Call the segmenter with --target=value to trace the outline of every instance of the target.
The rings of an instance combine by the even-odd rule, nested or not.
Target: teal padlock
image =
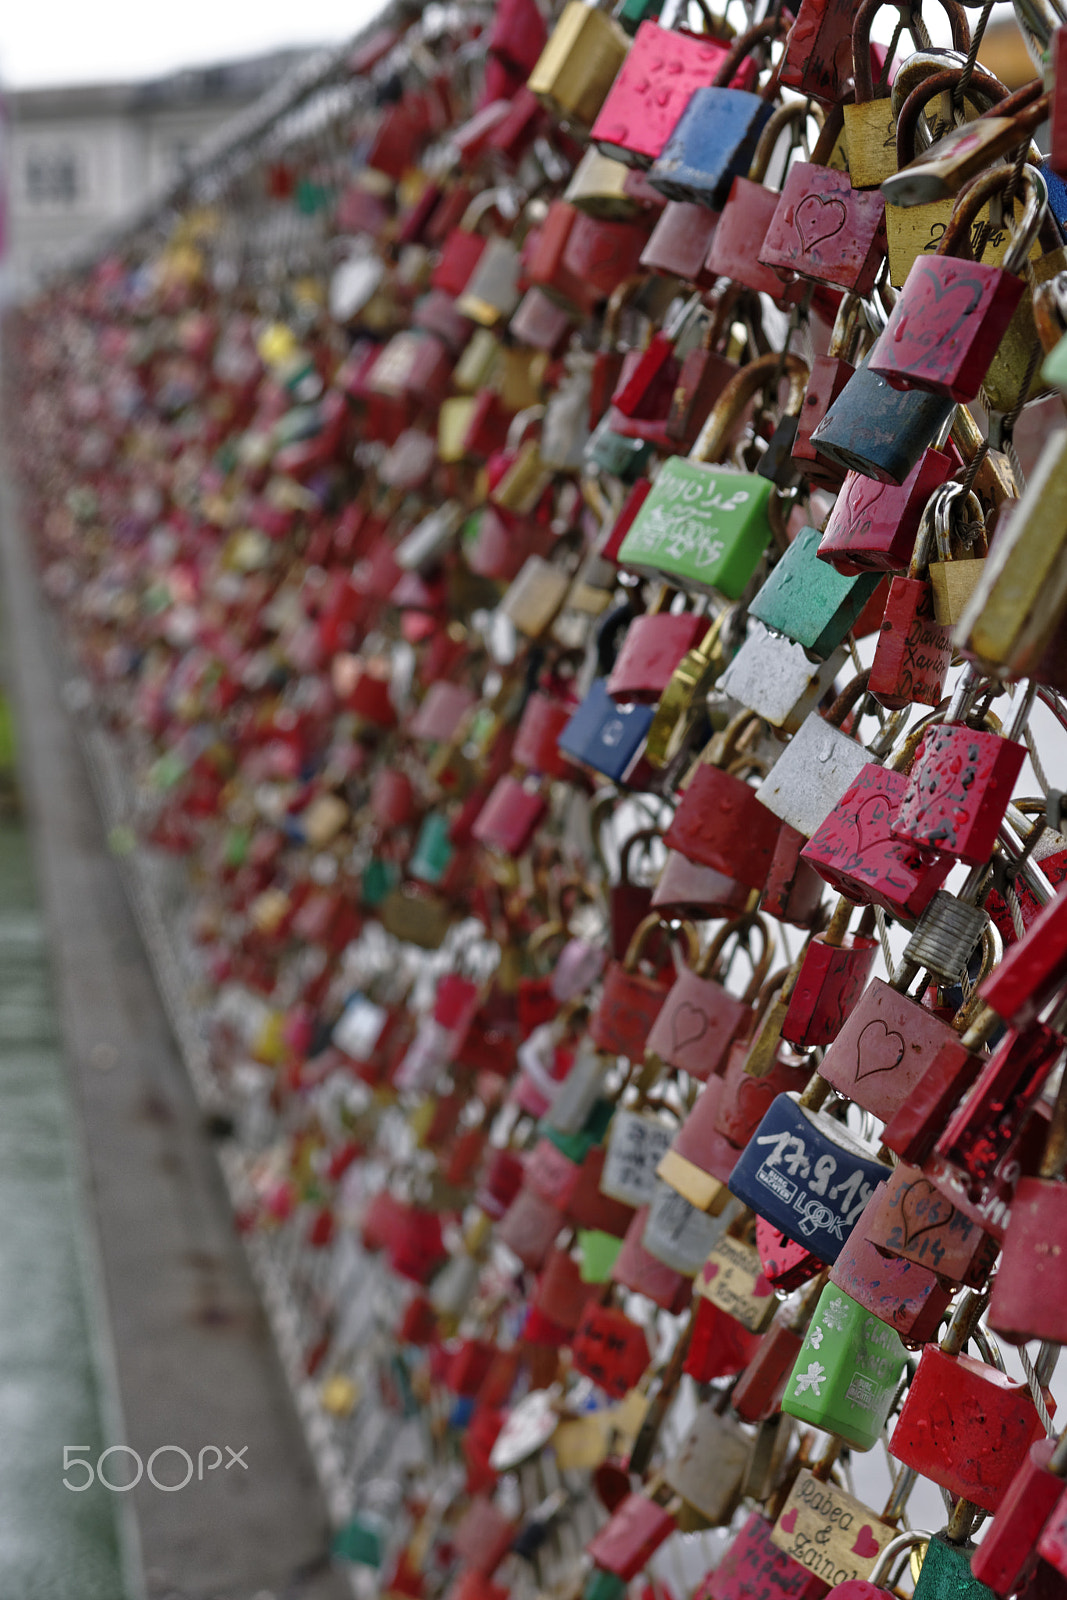
[[[586,442],[583,453],[586,468],[593,473],[604,472],[627,483],[632,483],[645,474],[654,455],[654,446],[646,440],[624,437],[611,427],[611,410],[599,421]]]
[[[783,375],[790,382],[789,414],[801,405],[809,370],[797,356],[771,354],[749,363],[728,382],[704,425],[688,457],[671,457],[665,462],[620,547],[618,559],[622,566],[652,576],[664,577],[688,591],[716,593],[736,601],[753,576],[772,535],[771,515],[774,486],[768,478],[720,464],[747,403],[762,389],[772,389]]]
[[[1065,334],[1048,354],[1041,369],[1041,378],[1047,384],[1057,389],[1063,393],[1067,393],[1067,334]]]
[[[915,1587],[913,1600],[995,1600],[994,1592],[972,1574],[971,1560],[977,1546],[969,1541],[953,1542],[942,1532],[933,1535],[928,1544],[923,1560],[921,1572]]]
[[[414,850],[408,864],[408,875],[432,886],[440,884],[454,856],[454,846],[449,836],[450,822],[442,812],[431,812],[423,821]]]
[[[907,1351],[895,1332],[831,1283],[823,1291],[786,1388],[782,1411],[844,1440],[854,1448],[863,1452],[874,1447],[884,1428],[907,1361]]]
[[[845,576],[817,557],[822,533],[805,525],[773,569],[749,606],[750,615],[825,660],[841,645],[883,576],[879,573],[860,573],[854,576]]]

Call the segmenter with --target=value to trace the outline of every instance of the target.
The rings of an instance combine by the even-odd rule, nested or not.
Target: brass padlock
[[[554,116],[574,122],[587,129],[591,127],[617,75],[629,48],[627,35],[606,10],[585,4],[583,0],[569,0],[528,80],[528,87]]]
[[[962,559],[953,557],[951,545],[952,535],[951,506],[959,503],[963,494],[963,485],[948,484],[939,493],[934,513],[934,530],[939,559],[929,563],[928,573],[933,595],[934,617],[939,625],[951,627],[959,622],[973,593],[981,578],[984,565],[985,541],[980,502],[973,492],[966,496],[966,509],[969,515],[968,529],[977,531],[970,542],[981,552]]]

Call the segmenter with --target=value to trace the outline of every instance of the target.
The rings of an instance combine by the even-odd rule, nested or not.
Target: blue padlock
[[[711,87],[695,90],[664,149],[649,171],[651,186],[672,200],[699,204],[720,211],[727,198],[734,178],[747,176],[760,134],[773,111],[773,104],[755,94],[736,89]]]
[[[818,1260],[830,1265],[836,1260],[861,1212],[892,1169],[875,1159],[875,1151],[854,1137],[843,1124],[803,1102],[806,1097],[814,1098],[811,1084],[802,1096],[792,1092],[777,1095],[733,1168],[728,1185],[732,1193],[789,1238],[806,1247]],[[816,1080],[819,1091],[827,1089],[823,1080]]]
[[[955,412],[955,404],[950,398],[917,390],[902,391],[892,388],[886,380],[868,370],[867,359],[857,368],[810,436],[815,451],[845,469],[900,487],[928,448],[936,443]]]
[[[644,745],[656,707],[637,703],[619,705],[608,693],[605,678],[597,678],[559,737],[558,748],[572,760],[616,782],[622,780]]]

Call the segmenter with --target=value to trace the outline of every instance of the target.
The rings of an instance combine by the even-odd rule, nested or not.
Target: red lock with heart
[[[648,1036],[647,1048],[667,1064],[703,1082],[724,1068],[731,1042],[753,1022],[752,1006],[767,975],[772,950],[766,928],[759,918],[749,916],[724,923],[694,968],[682,967]],[[723,984],[730,968],[723,958],[729,940],[735,939],[747,948],[747,940],[754,931],[760,944],[759,958],[753,956],[751,979],[740,997],[729,992]]]

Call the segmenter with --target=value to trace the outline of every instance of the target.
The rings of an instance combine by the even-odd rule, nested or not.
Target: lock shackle
[[[952,480],[940,487],[932,498],[932,511],[931,518],[936,545],[940,562],[952,562],[953,509],[957,501],[962,501],[966,508],[974,513],[974,520],[984,523],[981,502],[974,490],[966,491],[962,481]]]
[[[686,965],[694,966],[699,958],[700,946],[696,931],[691,922],[681,921],[675,929],[657,912],[652,912],[641,921],[632,937],[623,961],[623,968],[628,973],[635,973],[648,940],[659,930],[666,932],[671,942],[680,934],[685,941],[687,953]]]
[[[962,489],[962,483],[957,486],[950,483],[939,487],[933,491],[923,510],[907,575],[909,579],[918,579],[931,560],[936,537],[936,519],[946,487]]]
[[[472,198],[462,215],[459,225],[460,231],[474,233],[479,222],[495,208],[504,222],[512,222],[517,218],[519,210],[511,190],[506,186],[499,186],[484,191]]]
[[[903,1561],[898,1565],[898,1558],[909,1556],[911,1551],[921,1545],[928,1545],[933,1537],[932,1533],[919,1530],[912,1530],[900,1534],[883,1546],[870,1572],[868,1581],[874,1585],[892,1590],[903,1571]]]
[[[542,404],[538,404],[517,412],[510,422],[504,448],[509,451],[517,451],[525,441],[532,428],[543,419],[546,407]]]
[[[757,44],[784,36],[789,24],[781,13],[768,17],[743,32],[734,39],[712,82],[712,88],[728,88],[744,60]],[[777,71],[772,76],[768,88],[777,94]]]
[[[623,310],[651,280],[651,273],[638,273],[622,279],[609,296],[603,316],[599,346],[601,352],[610,352],[617,342],[619,326]]]
[[[967,59],[962,53],[947,47],[931,46],[917,49],[902,61],[894,77],[890,95],[890,100],[894,116],[899,117],[900,110],[913,90],[931,76],[955,68],[964,68]]]
[[[938,95],[956,89],[963,80],[964,67],[949,67],[925,77],[907,93],[897,114],[896,145],[898,168],[902,168],[918,157],[917,142],[921,116],[929,102]],[[991,74],[976,67],[967,83],[967,96],[984,110],[996,105],[1007,97],[1007,88]]]
[[[759,714],[746,708],[738,712],[722,731],[712,738],[694,765],[705,764],[726,766],[740,753],[742,742],[749,733],[757,728],[760,721]]]
[[[852,362],[863,336],[871,331],[866,315],[866,306],[860,297],[852,293],[845,293],[836,313],[828,349],[827,355]]]
[[[698,463],[721,461],[722,454],[745,406],[757,393],[768,389],[782,378],[786,378],[790,385],[784,415],[799,415],[810,374],[808,365],[793,352],[778,353],[772,351],[750,362],[739,370],[728,382],[715,403],[689,454],[688,460]]]
[[[631,834],[619,849],[619,886],[630,886],[632,881],[629,875],[631,857],[634,849],[638,844],[649,844],[663,838],[660,830],[654,827],[646,827]]]
[[[734,937],[748,950],[748,935],[755,930],[760,939],[760,954],[757,961],[749,954],[753,969],[752,977],[742,997],[748,1005],[753,1003],[767,978],[772,954],[771,938],[765,921],[755,913],[748,913],[727,922],[718,930],[701,956],[694,971],[700,978],[716,978],[721,964],[721,957],[728,941]]]
[[[934,253],[941,256],[956,255],[963,259],[973,259],[969,239],[971,226],[985,202],[1006,189],[1014,174],[1014,169],[1006,166],[988,168],[960,190],[952,214]],[[1044,177],[1036,167],[1028,164],[1022,168],[1021,177],[1026,196],[1024,214],[1002,263],[1002,270],[1017,275],[1023,271],[1027,257],[1044,218],[1048,195]]]
[[[847,715],[862,699],[867,693],[872,668],[868,667],[858,672],[851,682],[838,694],[824,715],[823,720],[835,727],[839,728]]]
[[[852,41],[853,79],[855,87],[855,104],[871,103],[875,98],[870,55],[870,34],[874,17],[884,4],[893,4],[898,11],[907,13],[909,19],[917,16],[919,7],[908,0],[862,0],[853,22]],[[958,0],[940,0],[949,19],[953,47],[965,55],[970,47],[970,31],[965,12]],[[885,93],[877,98],[889,98],[888,86]]]
[[[825,114],[822,107],[816,102],[808,100],[797,100],[782,104],[776,108],[762,130],[749,168],[748,177],[751,182],[763,183],[773,155],[782,133],[797,124],[802,127],[809,117],[816,122],[821,131],[825,121]]]

